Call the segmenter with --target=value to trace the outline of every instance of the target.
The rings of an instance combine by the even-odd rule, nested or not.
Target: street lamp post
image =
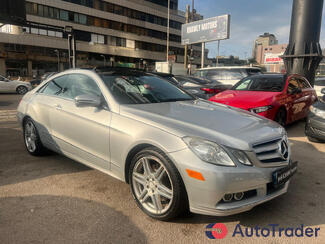
[[[169,44],[170,28],[170,0],[168,0],[168,11],[167,26],[167,57],[166,59],[168,63],[169,60]]]
[[[58,49],[56,49],[53,51],[57,54],[58,60],[58,72],[60,72],[60,53]]]
[[[105,55],[101,55],[102,58],[103,56],[104,62],[104,66],[106,66],[106,59]]]

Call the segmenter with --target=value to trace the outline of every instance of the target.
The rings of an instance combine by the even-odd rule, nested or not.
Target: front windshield
[[[283,76],[268,76],[270,77],[262,76],[257,76],[255,77],[251,77],[245,78],[238,82],[232,89],[232,90],[245,91],[261,91],[276,92],[282,92],[285,86],[285,77]]]
[[[112,94],[117,101],[121,104],[134,104],[155,103],[170,102],[190,100],[194,100],[196,99],[192,96],[166,80],[159,77],[148,75],[128,75],[102,74],[101,76],[105,84]]]

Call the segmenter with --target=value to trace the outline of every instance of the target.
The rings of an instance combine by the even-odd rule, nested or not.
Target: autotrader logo
[[[305,237],[314,238],[319,237],[320,233],[320,227],[309,227],[302,224],[298,226],[292,227],[282,227],[278,224],[269,224],[265,226],[244,227],[239,224],[237,224],[234,229],[229,232],[231,237],[236,237],[249,238],[253,237],[262,238],[273,238],[290,237],[294,238]],[[221,223],[213,223],[206,226],[205,232],[206,236],[210,239],[223,239],[228,235],[228,230],[225,224]]]
[[[221,239],[225,238],[228,232],[226,225],[221,223],[213,223],[206,226],[206,232],[205,230],[206,236],[210,239]]]

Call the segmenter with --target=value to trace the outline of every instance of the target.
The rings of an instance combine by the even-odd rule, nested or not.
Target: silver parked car
[[[17,93],[21,95],[25,94],[32,89],[32,87],[30,83],[22,81],[16,80],[10,80],[0,75],[0,93]]]
[[[119,71],[99,72],[75,69],[58,74],[43,82],[37,89],[25,94],[18,108],[18,117],[23,129],[24,140],[28,152],[35,156],[46,153],[46,149],[50,149],[130,184],[132,193],[138,206],[147,214],[156,219],[165,220],[177,216],[188,209],[195,213],[220,216],[230,215],[249,210],[255,206],[285,193],[288,189],[289,179],[295,172],[297,165],[290,161],[290,148],[285,130],[274,122],[241,110],[212,102],[196,99],[185,91],[162,78],[138,71]]]

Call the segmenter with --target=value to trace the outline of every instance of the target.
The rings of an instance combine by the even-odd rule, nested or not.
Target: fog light
[[[230,202],[233,198],[233,194],[225,194],[223,198],[223,201],[226,202]]]
[[[240,193],[235,193],[234,195],[234,199],[238,201],[242,200],[244,196],[244,193],[242,192],[238,192]]]

